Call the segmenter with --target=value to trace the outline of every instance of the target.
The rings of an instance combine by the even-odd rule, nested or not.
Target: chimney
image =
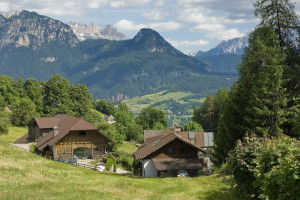
[[[59,132],[58,127],[54,126],[56,127],[53,127],[54,135],[54,137],[58,135]]]

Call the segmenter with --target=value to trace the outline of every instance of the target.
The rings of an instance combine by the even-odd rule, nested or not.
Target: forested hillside
[[[72,84],[79,83],[84,84],[88,87],[94,98],[105,98],[111,101],[115,101],[158,92],[165,90],[174,91],[186,91],[196,93],[208,93],[213,94],[219,87],[229,87],[234,83],[235,79],[228,79],[225,75],[212,73],[210,68],[202,62],[196,59],[185,55],[176,49],[155,31],[150,29],[141,29],[133,39],[123,41],[97,40],[87,40],[79,42],[72,30],[68,25],[61,22],[33,12],[23,11],[18,15],[14,15],[7,19],[0,14],[0,74],[11,76],[15,79],[21,78],[25,79],[30,78],[34,78],[39,81],[48,80],[53,74],[58,74],[70,80]],[[10,34],[13,29],[14,35]]]

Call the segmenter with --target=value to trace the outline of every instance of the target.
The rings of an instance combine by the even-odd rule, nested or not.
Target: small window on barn
[[[167,150],[167,154],[173,154],[174,152],[172,148],[168,148]]]
[[[85,136],[86,134],[86,132],[84,131],[80,131],[79,134],[79,136]]]

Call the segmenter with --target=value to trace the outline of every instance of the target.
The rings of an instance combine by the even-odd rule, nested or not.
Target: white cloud
[[[87,7],[92,9],[96,9],[107,4],[108,2],[108,0],[90,0],[86,1],[87,3]]]
[[[165,12],[163,12],[160,10],[155,9],[148,13],[142,13],[142,16],[148,19],[155,20],[161,20],[165,18],[165,16],[169,15]]]
[[[226,29],[226,27],[225,26],[221,24],[216,23],[214,24],[200,24],[194,27],[190,28],[190,31],[195,32],[204,32],[208,38],[216,38],[220,40],[228,40],[230,39],[244,36],[245,34],[239,32],[238,29],[234,28],[235,29]]]
[[[120,8],[124,7],[135,6],[145,4],[150,2],[152,0],[115,0],[111,2],[110,5],[111,7],[116,8]]]
[[[84,1],[80,0],[42,0],[44,1],[38,0],[28,0],[24,1],[18,0],[10,0],[9,2],[1,3],[0,4],[0,9],[5,11],[14,10],[25,10],[34,11],[40,14],[51,16],[55,15],[60,16],[81,16],[86,13],[87,9],[96,9],[107,4],[110,1],[106,0],[88,0]]]
[[[165,5],[165,2],[163,0],[160,0],[156,1],[154,5],[157,7],[161,7]]]
[[[10,10],[9,3],[7,2],[0,2],[0,6],[1,10],[0,11],[4,12],[8,12]]]
[[[182,25],[179,23],[171,21],[167,22],[155,23],[139,24],[135,24],[134,22],[124,19],[119,21],[113,26],[116,28],[121,31],[137,31],[143,28],[150,28],[160,32],[169,31],[173,31],[178,29],[181,28]]]
[[[113,26],[116,28],[121,31],[137,31],[141,29],[146,27],[147,26],[143,24],[135,25],[134,22],[124,19],[119,21]]]
[[[191,28],[190,30],[194,32],[213,32],[223,30],[225,29],[225,26],[220,24],[211,24],[205,23],[207,24],[200,24],[196,26]]]
[[[166,40],[175,47],[184,46],[201,46],[209,44],[209,42],[204,40],[192,41],[185,40],[181,41],[168,39]]]
[[[242,33],[241,33],[236,29],[227,29],[229,30],[224,30],[217,32],[212,32],[206,35],[207,37],[214,38],[218,38],[220,40],[228,40],[234,38],[242,37],[246,35]]]

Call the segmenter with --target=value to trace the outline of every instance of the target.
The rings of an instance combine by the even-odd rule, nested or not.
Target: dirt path
[[[29,146],[33,143],[18,144],[10,143],[11,146],[14,146],[18,148],[22,149],[26,151],[30,151],[30,150]]]

